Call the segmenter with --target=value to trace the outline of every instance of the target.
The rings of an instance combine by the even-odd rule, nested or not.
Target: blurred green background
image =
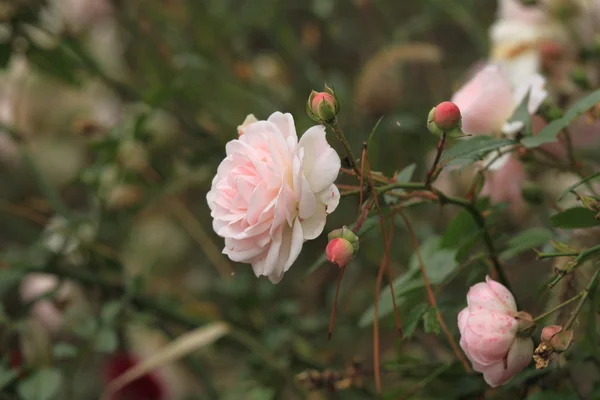
[[[17,289],[26,273],[52,263],[75,273],[84,282],[82,299],[61,302],[62,309],[71,310],[64,328],[35,341],[33,354],[52,353],[49,357],[24,357],[34,370],[42,365],[64,376],[58,394],[35,399],[96,399],[106,383],[101,372],[106,358],[117,350],[134,352],[140,357],[157,352],[156,333],[162,335],[162,343],[202,322],[226,321],[252,341],[226,339],[181,361],[179,394],[167,398],[206,399],[372,399],[372,332],[369,321],[382,245],[376,228],[363,239],[360,255],[349,267],[342,286],[334,335],[328,342],[327,331],[339,268],[327,264],[306,275],[326,246],[326,235],[305,244],[304,252],[279,285],[255,278],[249,265],[234,265],[220,253],[224,242],[213,233],[205,196],[228,141],[237,137],[237,127],[250,112],[264,120],[274,111],[291,112],[299,134],[313,124],[304,113],[310,90],[320,91],[325,83],[334,87],[343,104],[339,119],[356,153],[378,119],[384,117],[369,152],[373,168],[390,174],[416,163],[415,178],[424,176],[437,140],[425,131],[426,116],[433,105],[448,99],[472,67],[488,55],[488,28],[496,14],[496,1],[487,0],[187,0],[6,0],[1,3],[0,83],[1,161],[0,240],[3,250],[1,290],[5,306],[1,356],[25,341],[32,329]],[[525,398],[521,382],[539,375],[527,375],[500,392],[488,393],[481,377],[465,375],[442,336],[429,335],[440,327],[421,326],[425,291],[406,280],[400,310],[413,337],[398,341],[389,307],[381,328],[383,377],[388,398]],[[432,280],[446,290],[438,291],[440,306],[456,335],[455,315],[464,305],[465,283],[473,283],[485,275],[485,263],[475,263],[468,272],[458,269],[449,237],[462,235],[473,228],[455,223],[440,245],[437,235],[457,211],[429,206],[410,211],[425,253],[434,267]],[[366,386],[307,394],[296,375],[310,369],[342,371],[357,356]],[[402,231],[393,244],[392,267],[396,275],[416,266],[409,236]],[[48,253],[48,239],[55,233],[77,238],[77,257],[56,257]],[[344,198],[338,210],[328,218],[327,231],[355,221],[358,199]],[[23,398],[16,379],[2,385],[2,399]],[[156,309],[155,305],[193,316],[192,322],[183,324]],[[449,275],[462,277],[460,287],[443,286]],[[105,322],[111,307],[118,307],[114,317]],[[153,299],[152,308],[139,299]],[[341,150],[332,135],[329,143]],[[143,333],[130,327],[144,325]],[[57,223],[62,208],[68,210]]]

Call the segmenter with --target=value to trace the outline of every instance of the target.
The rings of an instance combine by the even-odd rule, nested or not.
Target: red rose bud
[[[445,133],[448,137],[455,138],[465,136],[461,129],[461,113],[459,108],[453,102],[444,102],[431,109],[428,115],[427,127],[430,132],[438,136],[441,136]]]
[[[326,257],[328,261],[337,265],[341,268],[347,265],[354,256],[354,250],[352,244],[348,240],[341,238],[335,238],[329,242],[326,248]]]
[[[459,127],[461,119],[461,113],[459,108],[452,102],[447,101],[441,103],[434,108],[433,119],[434,123],[443,131],[449,131]]]
[[[333,122],[340,109],[339,100],[332,89],[326,85],[324,92],[318,92],[312,91],[307,102],[307,113],[312,120],[321,123],[329,123]]]

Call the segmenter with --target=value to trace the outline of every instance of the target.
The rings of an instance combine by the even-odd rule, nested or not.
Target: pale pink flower
[[[495,65],[489,65],[480,71],[453,96],[452,100],[460,109],[462,116],[462,129],[466,134],[479,135],[492,135],[501,133],[511,135],[521,130],[524,124],[516,122],[510,123],[508,121],[514,112],[525,99],[528,94],[527,110],[531,115],[535,114],[548,93],[544,90],[545,80],[539,75],[533,75],[514,90],[511,85],[503,69]]]
[[[60,303],[67,303],[71,301],[75,295],[77,291],[73,282],[67,281],[61,283],[55,276],[49,274],[37,273],[30,273],[23,280],[20,287],[20,295],[23,302],[27,302],[35,301],[31,309],[31,316],[45,327],[49,332],[56,332],[62,327],[64,319],[64,309],[60,307],[50,298],[38,300],[41,296],[54,294],[53,298]]]
[[[518,322],[515,316],[517,312],[515,300],[513,296],[506,287],[486,276],[486,282],[482,282],[472,286],[467,294],[467,300],[468,306],[458,314],[458,326],[461,334],[460,345],[471,362],[475,371],[483,373],[485,381],[492,387],[503,385],[528,365],[533,356],[533,342],[531,338],[522,338],[517,336]]]
[[[526,172],[523,165],[511,154],[502,167],[495,171],[492,171],[487,174],[484,186],[481,193],[483,195],[488,195],[492,204],[498,203],[507,202],[509,206],[508,210],[512,216],[519,218],[523,216],[526,209],[526,204],[522,196],[522,185],[526,178]]]
[[[226,157],[219,166],[210,191],[207,195],[215,232],[226,239],[223,252],[233,261],[251,264],[256,275],[264,275],[277,284],[299,255],[304,241],[316,238],[323,230],[327,214],[335,210],[339,202],[340,194],[334,182],[339,172],[341,162],[339,157],[326,141],[325,128],[319,125],[308,129],[298,141],[292,115],[276,112],[265,121],[259,121],[245,127],[243,136],[226,144]]]

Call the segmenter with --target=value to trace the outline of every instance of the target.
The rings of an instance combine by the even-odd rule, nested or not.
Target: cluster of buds
[[[558,325],[551,325],[543,328],[541,335],[541,342],[534,352],[533,358],[536,364],[536,369],[543,369],[547,367],[553,353],[560,353],[566,350],[570,345],[573,338],[573,330],[563,330],[563,327]]]
[[[316,122],[324,124],[332,123],[335,119],[340,110],[340,103],[338,98],[333,89],[326,85],[323,92],[318,92],[312,91],[307,102],[307,113],[310,118]]]
[[[450,137],[458,137],[465,136],[461,129],[461,125],[462,117],[461,112],[457,105],[451,102],[447,101],[439,104],[436,107],[432,108],[428,116],[427,127],[430,132],[438,136],[445,134]]]
[[[357,253],[359,249],[359,238],[350,230],[345,226],[340,229],[335,230],[329,233],[328,238],[329,242],[326,248],[326,257],[328,261],[339,266],[341,268],[346,266]]]

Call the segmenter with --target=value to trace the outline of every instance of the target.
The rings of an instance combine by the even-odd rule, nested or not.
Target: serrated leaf
[[[596,214],[592,211],[586,208],[580,207],[574,207],[554,215],[550,218],[553,226],[558,228],[567,229],[588,228],[598,226],[600,226],[600,221],[594,218]]]
[[[451,274],[455,271],[459,264],[455,261],[456,249],[444,249],[440,247],[441,243],[440,237],[435,236],[431,236],[420,246],[420,250],[429,280],[432,285],[440,284]],[[396,302],[398,307],[403,304],[405,295],[424,288],[424,283],[420,275],[420,269],[417,255],[413,254],[409,262],[409,268],[407,272],[393,280],[394,291],[396,296]],[[381,290],[379,298],[378,313],[379,319],[383,318],[388,315],[393,311],[393,305],[391,293],[388,285]],[[373,311],[374,307],[372,304],[361,316],[359,323],[359,327],[365,327],[373,323]]]
[[[487,136],[476,136],[468,139],[457,141],[456,144],[445,151],[442,156],[441,162],[448,165],[465,162],[470,162],[480,160],[489,152],[517,143],[516,141],[509,139],[497,139]]]
[[[520,142],[527,148],[534,148],[546,143],[550,143],[556,141],[556,137],[559,132],[568,127],[571,122],[600,102],[600,90],[596,90],[576,103],[565,113],[564,117],[551,122],[542,129],[538,135],[525,138]]]
[[[424,329],[425,333],[430,333],[439,334],[441,329],[440,324],[437,318],[437,307],[429,307],[423,315],[422,320],[423,318]]]
[[[558,201],[560,201],[569,193],[579,186],[599,177],[600,177],[600,172],[593,174],[575,183],[570,186],[559,196]]]
[[[413,176],[416,168],[416,164],[414,163],[405,168],[396,175],[396,183],[407,183],[411,182]],[[384,196],[386,203],[391,204],[397,202],[397,198],[386,193]],[[402,193],[406,191],[403,189],[396,189],[391,192],[398,193]]]
[[[406,316],[403,320],[403,331],[404,335],[403,338],[408,338],[412,337],[420,323],[429,306],[427,303],[420,303],[413,307]]]
[[[22,400],[53,400],[58,393],[62,384],[63,378],[61,372],[55,368],[45,368],[34,372],[29,376],[20,381],[17,387],[17,391]]]
[[[500,254],[500,258],[505,261],[521,253],[532,250],[531,249],[544,244],[551,240],[553,236],[552,232],[548,229],[536,227],[524,231],[510,239],[507,245],[508,248]]]

